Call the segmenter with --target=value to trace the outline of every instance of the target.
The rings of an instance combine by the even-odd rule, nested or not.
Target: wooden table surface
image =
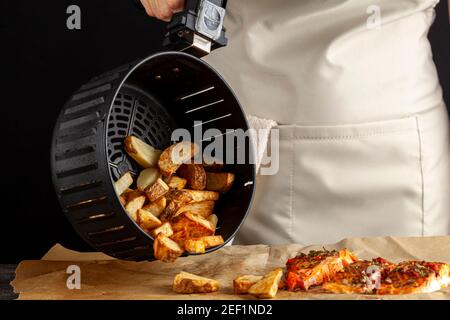
[[[12,264],[0,264],[0,300],[9,300],[16,299],[18,295],[13,292],[13,288],[8,284],[14,279],[15,275],[15,270],[17,266],[18,265]]]

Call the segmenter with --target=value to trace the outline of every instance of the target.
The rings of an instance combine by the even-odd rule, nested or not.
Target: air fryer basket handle
[[[171,21],[168,25],[168,30],[163,43],[164,47],[170,50],[189,53],[197,57],[201,57],[207,55],[213,50],[227,45],[227,39],[225,36],[225,29],[223,25],[226,12],[227,0],[186,0],[184,11],[174,14]],[[143,9],[139,0],[134,0],[136,5]]]
[[[170,50],[182,51],[201,57],[208,54],[213,50],[227,45],[227,39],[225,36],[225,30],[223,24],[226,12],[226,0],[186,0],[184,11],[174,14],[171,21],[168,26],[168,31],[164,40],[163,45]]]

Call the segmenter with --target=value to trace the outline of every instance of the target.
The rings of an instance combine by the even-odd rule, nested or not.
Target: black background
[[[77,88],[94,76],[162,49],[161,44],[166,28],[165,24],[150,18],[136,8],[131,0],[54,0],[24,1],[13,0],[4,2],[2,10],[2,29],[1,45],[4,56],[1,63],[2,76],[6,81],[1,94],[2,130],[4,138],[2,144],[2,197],[0,209],[0,263],[13,262],[28,258],[40,258],[54,242],[82,249],[88,249],[73,231],[60,210],[52,185],[50,171],[50,144],[53,127],[59,111],[64,103]],[[66,29],[67,7],[73,3],[81,7],[81,30],[70,30]]]
[[[55,242],[80,250],[88,248],[78,237],[66,221],[58,206],[51,181],[50,170],[50,144],[52,131],[58,112],[70,94],[93,76],[162,49],[161,45],[166,25],[148,17],[134,7],[131,0],[27,0],[0,0],[0,32],[1,72],[2,80],[0,100],[0,127],[3,134],[0,175],[0,263],[11,263],[26,259],[40,258]],[[450,106],[450,31],[446,1],[441,1],[438,10],[437,20],[430,33],[434,56],[444,90],[446,102]],[[66,8],[73,4],[81,6],[82,30],[67,30],[66,25]]]

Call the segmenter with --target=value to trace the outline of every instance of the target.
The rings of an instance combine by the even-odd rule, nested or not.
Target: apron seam
[[[421,184],[421,208],[422,212],[421,227],[421,235],[424,236],[425,234],[425,197],[424,176],[423,164],[422,149],[423,148],[422,141],[422,137],[420,127],[420,123],[419,118],[420,117],[416,116],[415,117],[417,128],[418,141],[419,161],[420,172]]]
[[[321,137],[315,136],[307,136],[309,135],[301,136],[297,136],[291,137],[291,139],[300,140],[327,141],[341,140],[345,141],[352,140],[358,140],[366,138],[376,137],[380,136],[395,135],[408,134],[415,129],[409,128],[411,129],[399,130],[386,131],[380,132],[376,132],[369,134],[349,135]]]

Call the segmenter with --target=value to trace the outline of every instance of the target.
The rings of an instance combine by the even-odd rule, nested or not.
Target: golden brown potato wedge
[[[146,210],[140,208],[137,212],[137,222],[141,228],[148,232],[162,225],[162,222],[155,216],[150,212]]]
[[[184,230],[177,230],[179,231],[175,232],[174,233],[171,237],[170,235],[170,239],[177,243],[180,247],[184,249],[185,247],[185,242],[187,238],[186,235],[186,231]]]
[[[136,191],[130,188],[128,188],[122,193],[122,197],[123,195],[126,199],[127,195],[128,194],[131,192],[132,192]]]
[[[216,280],[198,276],[196,275],[185,272],[180,272],[182,273],[177,274],[174,280],[173,285],[173,291],[184,294],[203,293],[209,293],[214,292],[219,290],[220,286],[219,282]]]
[[[181,208],[190,203],[208,201],[214,201],[219,199],[219,193],[212,191],[203,191],[183,189],[184,190],[177,190],[173,192],[169,193],[171,199],[168,204],[164,211],[161,215],[161,220],[165,221],[169,221],[178,215],[176,214]]]
[[[173,189],[169,187],[169,190],[164,197],[166,198],[168,204],[170,202],[179,190],[175,189]],[[166,185],[168,181],[167,182],[165,181]],[[165,180],[167,180],[166,178]]]
[[[183,246],[187,252],[192,253],[204,253],[206,249],[220,245],[224,243],[222,236],[206,236],[198,238],[186,238],[186,234],[189,234],[189,231],[185,230],[176,232],[171,239],[178,243],[182,248]]]
[[[177,190],[169,193],[171,194],[169,194],[171,200],[169,202],[163,213],[161,215],[161,219],[164,221],[169,221],[173,219],[180,208],[181,208],[193,200],[192,196],[187,191],[183,190]]]
[[[199,253],[197,254],[205,253],[205,249],[206,249],[204,241],[200,238],[201,239],[186,239],[184,242],[184,247],[187,252],[192,253]]]
[[[187,180],[187,184],[194,190],[201,190],[205,189],[207,180],[206,178],[206,174],[205,170],[202,165],[198,164],[184,164],[177,170],[179,176]]]
[[[120,197],[120,200],[123,205],[125,206],[126,204],[129,200],[129,195],[133,194],[135,191],[133,189],[127,188],[122,194]],[[123,204],[123,200],[126,203],[124,204]]]
[[[148,198],[151,202],[155,201],[166,194],[169,190],[169,188],[167,184],[161,179],[157,179],[156,182],[149,186],[145,189],[145,192]]]
[[[131,200],[126,204],[125,208],[130,217],[134,220],[137,221],[137,211],[142,208],[146,200],[146,197],[144,196],[137,196]]]
[[[122,195],[126,201],[127,203],[131,201],[137,197],[146,196],[146,194],[145,193],[138,190],[134,190],[128,189]]]
[[[187,183],[187,180],[183,178],[176,176],[177,175],[173,175],[168,179],[167,183],[170,188],[179,190],[184,189]]]
[[[254,284],[248,289],[248,293],[258,298],[272,298],[276,295],[283,272],[281,268],[273,271],[267,274],[260,280]]]
[[[160,197],[160,198],[153,202],[144,206],[142,209],[146,210],[153,214],[156,217],[160,217],[161,213],[164,211],[167,202],[165,197]]]
[[[124,196],[119,196],[119,200],[122,205],[125,206],[126,206],[127,201],[126,200]]]
[[[182,191],[186,192],[192,199],[191,202],[199,202],[211,200],[216,202],[219,198],[219,193],[214,191],[203,191],[195,190],[183,189]]]
[[[206,236],[201,238],[205,245],[205,248],[209,248],[218,246],[223,244],[224,242],[224,240],[222,236],[221,235],[218,235],[214,236]]]
[[[176,172],[181,165],[188,162],[199,152],[199,148],[196,144],[186,141],[184,141],[173,145],[164,150],[159,158],[158,165],[161,171],[164,176],[169,177]]]
[[[167,237],[171,237],[173,234],[173,230],[170,224],[171,223],[165,222],[167,223],[164,223],[159,227],[156,228],[151,231],[151,235],[155,238],[160,234],[165,236]]]
[[[211,200],[207,200],[207,201],[198,202],[187,204],[179,209],[175,215],[176,216],[184,212],[188,212],[201,216],[205,218],[209,217],[213,212],[215,202]]]
[[[200,238],[206,236],[210,236],[214,234],[214,228],[212,224],[207,220],[201,217],[194,214],[188,213],[190,212],[186,212],[176,217],[176,221],[172,225],[174,233],[181,231],[185,232],[186,239],[193,238]]]
[[[114,184],[115,190],[117,195],[119,196],[123,194],[132,184],[133,183],[133,179],[129,171],[119,178]]]
[[[153,244],[154,253],[154,257],[158,260],[165,262],[174,262],[177,258],[183,254],[183,251],[178,244],[167,237],[161,234],[159,234],[156,238]]]
[[[144,168],[156,167],[159,159],[162,152],[154,148],[136,137],[132,136],[125,137],[124,146],[125,150],[129,156],[133,158],[136,162]]]
[[[148,168],[141,171],[137,179],[136,186],[137,184],[137,189],[141,191],[145,191],[146,188],[154,184],[161,176],[160,171],[156,168]]]
[[[217,227],[218,219],[217,215],[213,214],[211,214],[211,215],[207,217],[207,219],[214,227],[215,230]]]
[[[171,200],[173,201],[170,201],[164,210],[160,217],[161,217],[162,221],[171,221],[176,215],[176,213],[180,207],[184,205],[184,203],[178,203],[177,201]]]
[[[241,294],[247,294],[251,286],[255,284],[263,278],[263,276],[249,275],[242,275],[244,276],[237,277],[233,282],[234,293],[238,295]]]
[[[235,178],[234,174],[230,173],[212,173],[208,172],[206,175],[206,179],[207,181],[206,186],[206,190],[215,191],[222,193],[224,193],[228,191],[232,186]]]

